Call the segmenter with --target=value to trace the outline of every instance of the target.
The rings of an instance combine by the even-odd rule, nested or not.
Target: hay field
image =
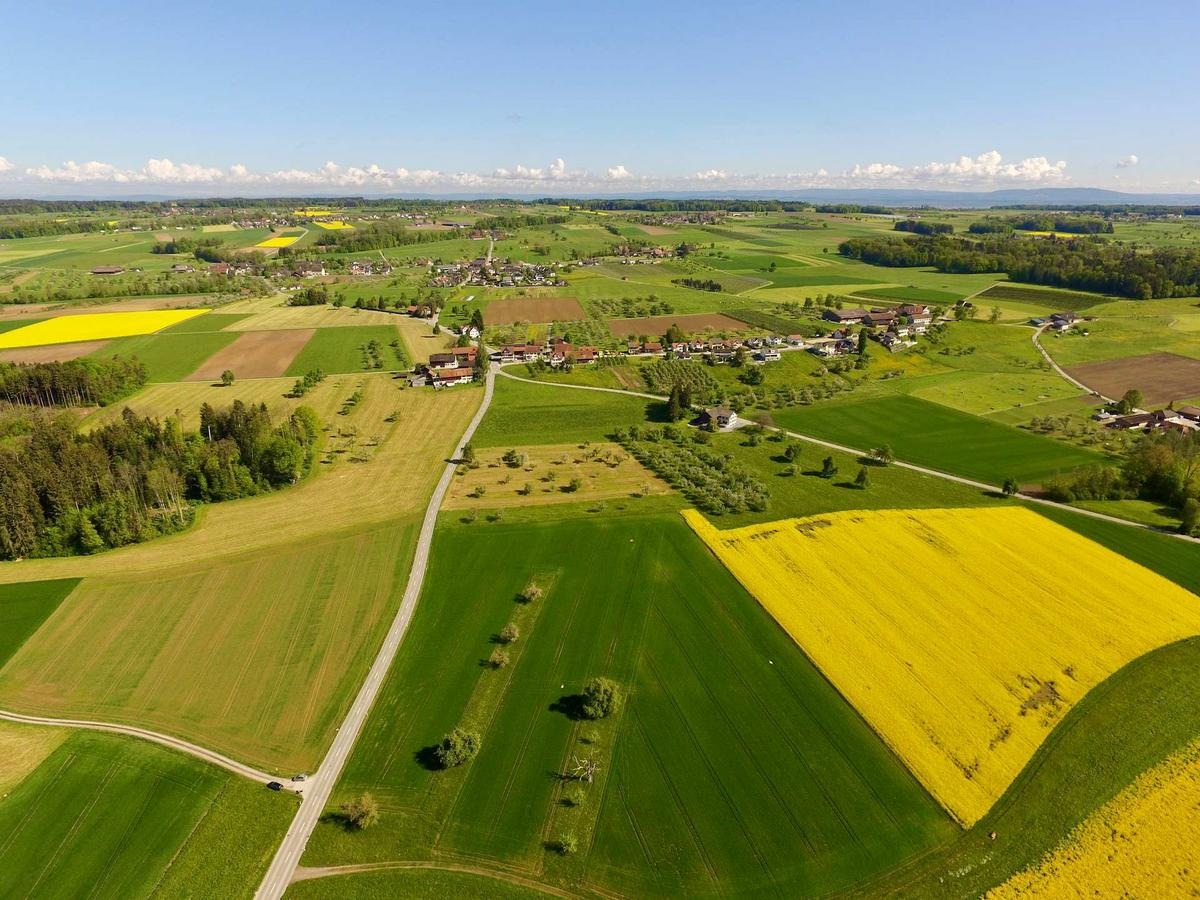
[[[1068,838],[1035,866],[1019,873],[986,895],[991,900],[1031,896],[1084,897],[1194,897],[1200,875],[1196,870],[1196,849],[1200,834],[1200,741],[1196,741],[1143,774],[1108,803],[1091,814]]]
[[[282,397],[295,379],[275,379],[239,382],[227,389],[196,383],[151,386],[129,400],[107,407],[85,423],[102,422],[127,406],[142,414],[164,415],[181,408],[185,427],[196,427],[200,402],[265,399],[274,414],[302,403],[314,408],[329,431],[326,455],[314,474],[296,487],[267,495],[212,505],[202,509],[199,521],[188,532],[91,556],[33,560],[0,564],[0,583],[101,574],[167,572],[202,559],[216,564],[226,557],[282,546],[335,532],[411,516],[423,510],[433,483],[482,398],[482,390],[447,391],[401,390],[388,374],[331,377],[299,401]],[[337,414],[344,401],[358,389],[364,397],[345,417]]]
[[[459,468],[460,475],[454,479],[443,503],[443,509],[506,508],[569,502],[583,502],[641,495],[666,494],[671,488],[614,443],[596,443],[585,448],[578,444],[539,445],[512,448],[524,459],[523,463],[511,467],[501,459],[509,448],[495,448],[476,452],[480,467],[475,469]],[[572,479],[580,479],[581,485],[576,489],[571,489]]]
[[[1094,686],[1128,662],[1157,647],[1200,632],[1200,601],[1168,580],[1024,508],[981,509],[845,512],[719,531],[694,510],[684,513],[690,524],[716,554],[771,613],[943,805],[962,825],[970,826],[988,811],[1066,712]]]
[[[405,317],[380,312],[328,306],[308,307],[290,307],[282,305],[277,298],[272,301],[255,301],[232,304],[222,310],[232,313],[250,313],[247,317],[228,326],[225,330],[240,331],[284,330],[302,328],[321,328],[392,323]]]
[[[33,713],[119,721],[180,735],[278,773],[314,767],[362,677],[404,587],[417,527],[415,518],[353,534],[303,540],[269,553],[248,554],[219,564],[203,561],[148,575],[97,574],[84,580],[0,671],[2,706]]]
[[[11,789],[37,768],[67,737],[70,733],[67,729],[54,727],[41,727],[0,721],[0,798],[5,797]]]
[[[292,330],[249,332],[242,333],[231,343],[218,350],[198,367],[187,379],[194,381],[212,381],[220,378],[222,371],[232,370],[238,378],[269,378],[283,375],[297,355],[316,333],[314,329]]]
[[[483,311],[485,325],[503,325],[523,322],[548,323],[558,321],[579,321],[587,318],[586,314],[575,297],[526,297],[490,301]]]
[[[182,309],[130,312],[93,313],[47,319],[0,334],[0,349],[6,349],[107,339],[152,333],[204,313],[207,309]]]

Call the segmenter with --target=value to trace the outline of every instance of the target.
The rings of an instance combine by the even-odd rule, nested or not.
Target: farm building
[[[471,383],[474,379],[474,369],[467,367],[434,371],[431,376],[431,382],[435,389],[459,384]]]
[[[866,310],[859,308],[852,308],[850,309],[825,309],[822,314],[824,319],[841,324],[862,324],[868,315]]]
[[[98,266],[91,269],[91,275],[104,276],[121,274],[124,270],[122,266]]]
[[[702,424],[719,429],[735,428],[739,420],[736,412],[729,407],[719,406],[705,410],[701,417]]]

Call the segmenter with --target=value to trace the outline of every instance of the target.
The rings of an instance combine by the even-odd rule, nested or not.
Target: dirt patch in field
[[[547,297],[543,298],[515,298],[491,301],[484,310],[484,325],[503,325],[521,322],[546,323],[557,321],[578,321],[586,318],[586,314],[575,297]]]
[[[260,378],[280,376],[286,371],[295,357],[315,333],[315,329],[245,332],[231,343],[207,359],[187,380],[192,381],[213,381],[219,379],[223,371],[232,370],[237,378]]]
[[[1169,353],[1156,353],[1140,356],[1085,364],[1066,368],[1069,374],[1092,389],[1110,397],[1119,397],[1132,388],[1142,392],[1145,404],[1153,405],[1200,396],[1200,360]]]
[[[0,362],[26,364],[70,361],[100,350],[109,344],[108,339],[73,343],[13,349],[0,352]]]
[[[694,334],[709,331],[739,331],[750,330],[750,326],[728,316],[716,313],[609,319],[608,326],[611,332],[617,337],[662,336],[671,325],[676,325],[687,334]]]

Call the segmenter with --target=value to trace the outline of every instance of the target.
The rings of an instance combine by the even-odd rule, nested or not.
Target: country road
[[[1115,403],[1115,400],[1102,394],[1068,374],[1052,357],[1040,342],[1041,335],[1049,325],[1045,324],[1036,328],[1032,337],[1032,342],[1041,355],[1057,374],[1084,392],[1091,394],[1108,403]]]
[[[493,394],[497,367],[492,365],[486,376],[483,401],[459,441],[438,482],[426,508],[405,592],[392,624],[362,685],[346,717],[340,725],[328,752],[317,770],[308,780],[304,799],[255,896],[261,900],[277,900],[282,897],[292,879],[309,838],[323,812],[410,624],[423,585],[439,510],[456,468],[456,463],[488,410]]]
[[[146,740],[189,755],[265,785],[269,782],[279,780],[292,790],[291,781],[260,771],[216,752],[181,739],[137,727],[96,721],[33,716],[0,710],[0,720],[24,724],[75,728],[121,734]]]
[[[1174,532],[1161,530],[1152,526],[1022,493],[1019,498],[1031,503],[1063,509],[1091,518],[1145,530],[1193,543],[1200,543],[1200,537],[1192,537]],[[1001,493],[1000,487],[927,467],[899,460],[894,460],[890,465],[997,494]],[[542,381],[525,378],[501,371],[504,376],[518,381],[545,386],[602,392],[650,399],[665,402],[669,399],[665,396],[610,388]],[[771,425],[763,427],[771,431],[781,432],[789,437],[819,446],[861,457],[868,456],[868,451],[828,441]]]

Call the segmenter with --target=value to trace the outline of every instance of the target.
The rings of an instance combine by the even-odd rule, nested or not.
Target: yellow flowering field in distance
[[[351,229],[355,227],[343,221],[332,221],[322,222],[318,221],[313,223],[320,228],[328,230],[338,230]]]
[[[1194,897],[1200,875],[1197,853],[1200,838],[1200,741],[1196,741],[1144,773],[1129,786],[1091,815],[1060,845],[1035,866],[1017,874],[987,895],[990,900],[1002,900],[1030,896],[1073,897]]]
[[[268,238],[262,241],[254,246],[261,248],[280,248],[287,247],[296,242],[299,238],[295,236],[289,237],[284,236]]]
[[[1094,686],[1133,659],[1157,647],[1200,632],[1200,598],[1155,573],[1025,508],[896,510],[841,512],[720,531],[694,509],[683,513],[692,528],[782,626],[933,795],[965,827],[979,820],[1002,794],[1062,716]]]
[[[97,313],[62,316],[37,322],[0,334],[0,349],[8,349],[106,339],[149,334],[207,312],[206,308]]]

